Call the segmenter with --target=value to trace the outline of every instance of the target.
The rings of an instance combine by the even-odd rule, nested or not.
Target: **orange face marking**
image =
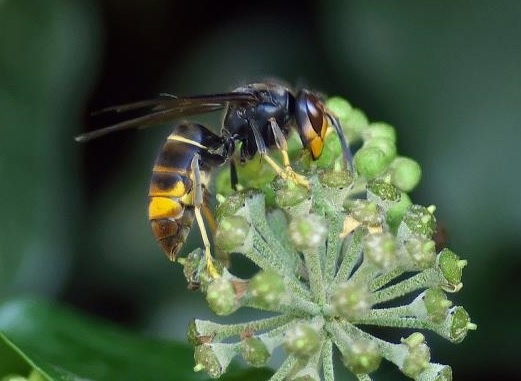
[[[323,140],[321,137],[317,136],[313,138],[309,144],[309,147],[311,151],[313,158],[315,159],[319,157],[322,151],[323,147]]]

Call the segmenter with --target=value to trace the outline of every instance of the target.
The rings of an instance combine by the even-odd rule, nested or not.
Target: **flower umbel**
[[[228,315],[245,306],[271,312],[270,317],[238,324],[223,324],[195,319],[190,325],[189,338],[195,346],[196,371],[203,370],[215,379],[223,374],[234,356],[242,356],[250,366],[266,366],[275,347],[283,348],[287,356],[270,380],[334,380],[333,347],[341,353],[344,366],[361,380],[371,380],[383,359],[394,363],[404,375],[416,380],[452,380],[451,367],[431,362],[429,346],[420,332],[416,332],[396,343],[387,342],[363,330],[367,325],[432,331],[454,343],[462,342],[468,331],[476,329],[464,307],[452,306],[446,294],[461,290],[462,269],[467,263],[448,248],[437,252],[433,236],[436,230],[435,208],[413,204],[406,193],[414,188],[420,180],[421,168],[414,160],[397,155],[395,130],[385,123],[369,123],[361,111],[352,108],[345,100],[334,98],[328,102],[328,108],[338,116],[351,143],[361,139],[362,145],[353,158],[352,168],[346,168],[335,133],[326,135],[323,157],[312,163],[304,152],[292,162],[294,169],[309,179],[310,188],[279,178],[265,184],[243,184],[248,190],[232,192],[222,196],[216,213],[217,223],[214,248],[222,255],[240,253],[258,266],[259,272],[250,279],[240,279],[220,265],[221,276],[215,279],[209,276],[200,264],[201,250],[194,251],[185,261],[185,273],[190,284],[197,278],[211,308],[219,315]],[[407,295],[416,295],[411,302],[403,304]]]

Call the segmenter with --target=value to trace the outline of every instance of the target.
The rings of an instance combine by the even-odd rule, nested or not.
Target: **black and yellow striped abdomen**
[[[185,241],[193,223],[194,217],[194,188],[193,160],[203,158],[208,151],[205,141],[216,136],[198,124],[185,123],[176,126],[162,147],[155,161],[149,191],[149,203],[148,214],[154,236],[163,249],[170,260],[174,260]],[[206,184],[201,184],[204,193]],[[203,179],[207,176],[201,176]]]

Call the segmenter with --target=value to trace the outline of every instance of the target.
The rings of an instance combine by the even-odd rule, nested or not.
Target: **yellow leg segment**
[[[203,192],[200,169],[199,168],[199,156],[197,153],[192,160],[192,173],[194,185],[194,197],[193,201],[196,220],[200,231],[205,249],[205,253],[206,267],[207,271],[212,278],[219,278],[220,274],[214,264],[214,260],[211,251],[211,246],[201,212],[201,208],[204,207],[204,199]]]
[[[195,210],[195,215],[199,228],[205,249],[206,268],[209,274],[213,278],[219,278],[220,275],[216,267],[215,268],[213,257],[211,253],[211,247],[210,242],[203,220],[200,208],[196,206],[194,210]]]
[[[310,186],[309,182],[307,178],[295,172],[291,166],[291,165],[287,149],[287,141],[282,131],[276,122],[275,118],[270,118],[269,121],[275,140],[277,147],[280,151],[282,155],[284,169],[279,166],[273,159],[266,154],[263,155],[263,157],[266,161],[276,172],[279,176],[286,180],[290,179],[291,180],[298,184],[309,188]]]
[[[290,164],[289,158],[288,154],[286,150],[280,150],[282,153],[284,165],[284,168],[283,168],[267,154],[263,155],[262,157],[276,172],[280,177],[286,180],[291,180],[298,184],[309,188],[310,186],[309,180],[304,176],[299,174],[294,171]]]

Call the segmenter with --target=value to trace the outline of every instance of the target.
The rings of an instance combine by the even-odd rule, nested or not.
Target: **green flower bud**
[[[325,242],[327,235],[327,223],[325,219],[315,214],[310,214],[305,216],[298,216],[292,219],[288,228],[290,239],[298,250],[310,250],[318,247]]]
[[[424,293],[423,300],[425,307],[427,311],[427,315],[428,319],[434,322],[440,323],[446,319],[448,311],[452,304],[452,302],[447,299],[445,293],[440,289],[436,288],[427,289]]]
[[[405,246],[407,257],[409,263],[404,267],[411,267],[415,270],[422,270],[433,267],[436,262],[435,241],[426,238],[414,236],[409,241],[405,242]]]
[[[397,150],[395,143],[391,140],[383,137],[376,137],[365,141],[363,148],[378,148],[384,152],[386,159],[388,164],[390,164],[396,156]]]
[[[352,107],[348,101],[343,98],[337,96],[329,98],[326,102],[326,106],[329,111],[334,115],[340,119],[347,118],[352,111]]]
[[[197,289],[200,283],[200,279],[202,266],[201,258],[202,259],[204,255],[202,248],[197,248],[191,252],[184,258],[179,258],[176,260],[183,265],[183,273],[188,283],[190,289]]]
[[[271,271],[260,271],[251,279],[248,285],[248,293],[254,305],[259,308],[269,310],[274,310],[279,306],[286,295],[286,291],[285,284],[281,276]]]
[[[433,214],[426,207],[419,205],[411,205],[408,209],[406,213],[403,218],[403,222],[409,229],[412,233],[429,238],[431,238],[436,229],[436,220]]]
[[[452,308],[449,312],[450,326],[450,334],[449,339],[455,343],[460,343],[466,336],[469,330],[474,330],[478,328],[475,323],[471,323],[469,314],[467,312],[462,306],[457,306]]]
[[[217,248],[226,252],[231,252],[238,249],[245,241],[251,227],[244,217],[240,216],[228,216],[221,219],[217,227],[215,234],[215,244]]]
[[[380,365],[382,358],[377,344],[373,341],[365,339],[360,339],[352,342],[347,349],[343,351],[342,356],[343,363],[349,370],[355,374],[368,374],[378,369]]]
[[[384,151],[377,147],[363,147],[356,152],[353,159],[354,165],[359,174],[369,179],[375,177],[384,173],[387,168],[389,164],[389,158]]]
[[[344,203],[344,207],[349,214],[356,220],[366,225],[373,226],[381,225],[383,221],[380,209],[376,203],[370,201],[359,199],[353,200],[348,200]]]
[[[396,141],[396,132],[394,128],[390,125],[386,123],[382,122],[372,122],[368,127],[363,134],[365,140],[370,140],[376,138],[383,138],[393,143],[397,142]]]
[[[401,192],[393,185],[383,180],[380,179],[370,180],[367,186],[367,189],[369,193],[368,196],[371,200],[376,199],[375,202],[382,201],[389,201],[398,202],[401,196]]]
[[[265,366],[269,359],[271,355],[263,341],[258,338],[254,337],[248,337],[241,341],[240,351],[241,355],[249,365],[256,367],[260,367]]]
[[[405,339],[402,339],[402,343],[408,347],[408,353],[403,360],[400,369],[405,375],[411,378],[415,378],[426,369],[430,360],[430,349],[424,342],[424,337],[421,333],[415,332]]]
[[[345,99],[338,97],[332,97],[327,100],[326,105],[328,110],[338,117],[343,128],[345,134],[349,142],[352,143],[359,140],[361,135],[362,131],[366,129],[368,124],[367,118],[361,110],[353,108]]]
[[[353,183],[353,176],[351,172],[346,170],[325,169],[319,172],[319,180],[321,184],[327,187],[332,188],[343,188],[347,187]]]
[[[460,257],[450,250],[445,247],[438,255],[437,259],[438,265],[449,285],[457,288],[461,283],[462,273],[462,269],[467,265],[467,261],[458,259]]]
[[[419,164],[415,161],[409,158],[403,157],[397,157],[391,164],[391,181],[396,187],[405,192],[409,192],[417,186],[420,181],[422,172]]]
[[[277,177],[273,182],[273,189],[275,189],[275,201],[278,206],[282,208],[294,206],[301,203],[309,198],[309,190],[305,187],[292,181],[283,179]]]
[[[386,221],[390,228],[392,232],[397,232],[399,226],[405,214],[409,208],[413,204],[409,197],[406,193],[401,193],[401,196],[398,202],[388,208],[386,215]]]
[[[237,299],[233,285],[228,279],[221,277],[216,279],[208,285],[206,299],[211,309],[218,315],[228,315],[235,311],[240,305]]]
[[[403,363],[400,369],[405,375],[411,378],[415,378],[426,368],[429,363],[430,359],[430,351],[429,347],[425,344],[424,344],[410,351],[409,355],[405,358]]]
[[[333,289],[330,300],[332,306],[334,310],[335,314],[347,320],[360,317],[361,316],[370,310],[373,304],[372,296],[366,284],[350,282],[342,282]]]
[[[401,340],[402,344],[405,344],[409,349],[414,348],[424,343],[425,343],[425,338],[423,334],[419,332],[414,332],[406,338],[402,338]]]
[[[363,242],[364,246],[364,260],[367,260],[374,264],[383,270],[389,270],[397,265],[397,248],[395,236],[387,232],[382,233],[369,234],[365,237]]]
[[[287,353],[301,359],[307,359],[319,349],[321,344],[321,338],[319,332],[311,325],[305,322],[299,322],[288,329],[283,346]]]
[[[364,130],[368,127],[368,121],[367,117],[363,111],[357,108],[352,108],[351,112],[344,118],[341,119],[342,127],[343,125],[349,137],[350,131],[357,132],[359,133]],[[348,140],[351,141],[353,140]]]
[[[223,374],[225,370],[220,361],[218,357],[214,351],[211,344],[203,344],[195,347],[194,357],[196,365],[194,368],[195,372],[203,370],[212,378],[218,378]]]
[[[245,206],[245,200],[248,195],[248,192],[236,192],[226,197],[224,201],[217,206],[215,213],[215,217],[217,221],[220,221],[222,218],[236,214],[241,208]]]

